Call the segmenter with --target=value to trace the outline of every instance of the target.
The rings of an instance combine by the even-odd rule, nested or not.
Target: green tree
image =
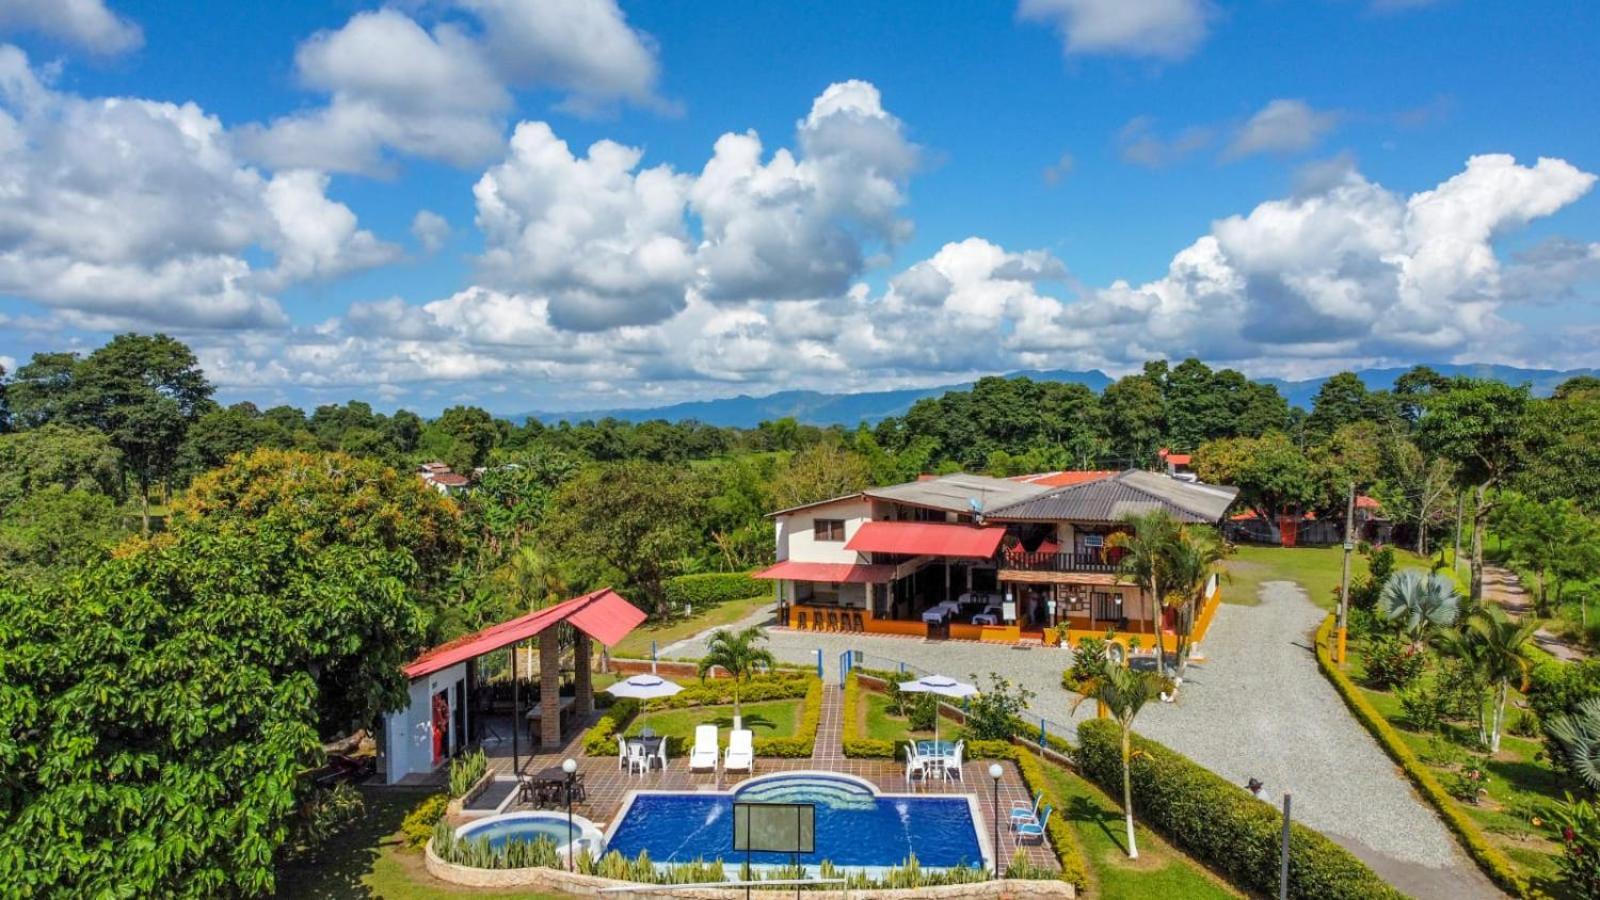
[[[662,617],[669,615],[664,588],[665,579],[684,570],[686,561],[698,553],[704,539],[698,516],[707,492],[703,480],[671,467],[645,461],[589,465],[564,483],[552,501],[537,534],[540,544],[568,567],[573,585],[580,590],[593,589],[613,579]]]
[[[1530,617],[1526,622],[1514,622],[1496,605],[1473,610],[1462,623],[1461,630],[1468,641],[1477,644],[1481,651],[1477,656],[1481,677],[1494,691],[1489,733],[1488,749],[1490,753],[1499,753],[1506,700],[1510,687],[1515,684],[1525,692],[1531,664],[1525,654],[1539,623]]]
[[[105,494],[88,490],[68,489],[52,484],[31,492],[14,502],[0,507],[0,582],[16,585],[32,585],[77,570],[102,557],[109,548],[126,535],[115,503]]]
[[[818,444],[794,454],[778,473],[772,485],[772,501],[777,508],[783,509],[857,492],[871,485],[870,471],[865,461],[860,455],[831,444]]]
[[[1226,548],[1213,529],[1186,525],[1178,528],[1166,552],[1168,575],[1164,607],[1176,610],[1175,621],[1177,672],[1176,680],[1181,683],[1185,676],[1196,613],[1205,600],[1207,587],[1225,556]]]
[[[1132,726],[1138,714],[1146,704],[1159,695],[1165,686],[1165,680],[1154,673],[1113,665],[1081,686],[1079,698],[1073,702],[1073,711],[1086,700],[1094,699],[1117,721],[1121,734],[1121,756],[1123,772],[1123,795],[1128,853],[1130,860],[1138,857],[1135,835],[1131,788]]]
[[[90,354],[72,371],[66,414],[59,419],[100,429],[120,452],[124,471],[133,478],[140,503],[142,533],[149,532],[149,499],[152,488],[173,475],[188,427],[211,407],[209,398],[213,390],[189,347],[165,334],[149,336],[123,333]]]
[[[1106,387],[1101,399],[1106,428],[1110,435],[1115,454],[1134,468],[1147,468],[1154,465],[1166,428],[1166,408],[1162,384],[1153,372],[1127,376]]]
[[[20,429],[34,428],[49,422],[71,422],[74,408],[75,375],[81,361],[78,354],[69,352],[35,353],[30,361],[18,369],[7,386],[7,404],[13,426]]]
[[[1321,469],[1282,433],[1271,433],[1258,438],[1239,437],[1208,442],[1197,450],[1194,459],[1196,473],[1206,482],[1236,486],[1240,489],[1240,496],[1266,523],[1274,536],[1278,535],[1278,515],[1297,514],[1327,496],[1325,470]]]
[[[33,493],[52,486],[71,491],[98,493],[119,502],[123,499],[120,476],[120,455],[103,434],[90,429],[51,423],[37,427],[0,436],[0,510]]]
[[[481,408],[469,406],[455,406],[447,409],[436,419],[425,427],[420,445],[423,450],[437,456],[459,473],[470,474],[475,468],[486,465],[491,452],[500,440],[500,432],[492,416]]]
[[[1394,522],[1413,525],[1415,529],[1415,550],[1420,555],[1427,555],[1429,529],[1442,526],[1454,504],[1456,494],[1454,465],[1449,459],[1428,456],[1407,436],[1392,432],[1380,438],[1378,445],[1379,456],[1378,477],[1370,492],[1380,503],[1385,514]]]
[[[199,416],[187,432],[182,449],[183,466],[195,474],[219,467],[235,454],[247,453],[261,447],[287,449],[292,446],[292,437],[284,435],[267,421],[253,403],[241,402],[228,407],[212,409]]]
[[[717,666],[726,671],[732,679],[734,714],[736,720],[742,716],[739,689],[761,667],[771,668],[776,663],[771,651],[758,645],[767,639],[758,625],[735,632],[725,629],[717,629],[708,640],[706,650],[698,665],[698,676],[703,681]]]
[[[1522,460],[1521,441],[1529,393],[1525,387],[1512,387],[1496,381],[1462,380],[1430,396],[1418,425],[1418,442],[1425,452],[1451,460],[1456,466],[1459,483],[1474,490],[1470,599],[1476,604],[1482,597],[1484,539],[1486,527],[1495,505],[1489,491],[1502,486],[1517,472]]]
[[[1550,399],[1530,401],[1524,423],[1522,467],[1515,482],[1518,490],[1538,500],[1571,499],[1592,514],[1600,514],[1600,387],[1587,380],[1575,378],[1563,383]]]
[[[1149,609],[1152,634],[1156,635],[1155,645],[1159,672],[1164,675],[1168,670],[1163,642],[1159,639],[1161,611],[1169,595],[1174,594],[1173,546],[1179,539],[1180,528],[1175,519],[1162,509],[1146,513],[1126,515],[1121,520],[1126,529],[1112,533],[1106,540],[1107,546],[1122,552],[1118,564],[1118,579],[1138,585]]]
[[[322,764],[323,728],[371,722],[380,711],[405,703],[407,682],[399,667],[424,644],[426,614],[418,593],[437,573],[428,571],[430,531],[454,518],[448,504],[407,477],[386,477],[369,462],[261,450],[199,480],[165,533],[126,544],[113,558],[37,592],[0,591],[0,656],[6,670],[0,717],[0,881],[26,895],[202,897],[269,894],[274,889],[274,862],[312,789],[306,774]]]

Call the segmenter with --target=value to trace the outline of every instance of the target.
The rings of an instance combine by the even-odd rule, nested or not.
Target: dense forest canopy
[[[0,806],[0,877],[39,893],[254,894],[272,889],[272,861],[316,799],[301,775],[320,760],[320,741],[369,723],[402,697],[398,664],[425,646],[598,586],[613,585],[655,616],[669,616],[667,584],[682,574],[747,571],[772,560],[771,510],[928,474],[965,470],[1004,476],[1059,469],[1157,467],[1161,448],[1190,453],[1202,479],[1239,486],[1242,506],[1270,520],[1283,513],[1339,517],[1352,487],[1372,497],[1420,550],[1450,531],[1465,507],[1477,588],[1485,529],[1493,521],[1554,601],[1586,574],[1572,566],[1600,536],[1600,381],[1577,377],[1543,400],[1521,387],[1411,369],[1389,390],[1370,390],[1350,372],[1328,379],[1308,412],[1290,407],[1276,389],[1195,360],[1151,362],[1097,394],[1082,385],[996,377],[924,401],[876,426],[814,428],[785,418],[746,429],[661,421],[507,422],[478,407],[456,406],[429,420],[405,409],[383,414],[360,400],[303,409],[219,403],[190,350],[172,337],[128,334],[86,355],[42,352],[0,380]],[[444,497],[417,477],[418,464],[437,460],[473,477],[471,489]],[[188,849],[132,871],[120,845],[165,846],[180,841]]]

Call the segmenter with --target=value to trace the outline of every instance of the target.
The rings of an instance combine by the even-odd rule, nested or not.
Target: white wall
[[[452,724],[456,713],[455,682],[466,678],[466,663],[463,662],[420,679],[412,680],[409,689],[409,703],[406,708],[385,715],[385,768],[387,781],[392,784],[411,773],[427,773],[434,769],[432,754],[433,743],[431,698],[438,691],[450,689]],[[460,748],[465,739],[465,734],[456,734],[452,726],[451,742],[446,758]],[[470,685],[464,699],[470,701]],[[468,731],[471,726],[469,709]]]
[[[851,498],[819,506],[811,507],[777,517],[777,536],[776,559],[803,562],[854,564],[861,561],[858,553],[844,549],[846,543],[855,536],[861,524],[870,518],[871,502],[861,498]],[[816,541],[814,537],[814,523],[815,519],[839,519],[845,522],[845,541]]]

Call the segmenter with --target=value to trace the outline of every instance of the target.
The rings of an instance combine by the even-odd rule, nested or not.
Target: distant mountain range
[[[884,418],[903,414],[918,400],[972,387],[972,381],[925,388],[837,394],[812,391],[783,391],[759,397],[744,395],[721,399],[685,402],[657,407],[557,413],[530,413],[513,418],[536,418],[550,425],[563,420],[574,422],[610,417],[632,422],[660,419],[670,421],[695,420],[716,426],[752,427],[763,421],[789,417],[811,425],[874,423]],[[1598,369],[1553,370],[1482,364],[1439,364],[1431,367],[1447,376],[1462,375],[1499,380],[1511,384],[1530,384],[1536,395],[1547,396],[1563,381],[1579,375],[1600,375]],[[1098,370],[1013,371],[1003,377],[1026,377],[1039,381],[1052,381],[1083,384],[1098,393],[1115,379]],[[1259,383],[1275,386],[1292,405],[1308,409],[1326,377],[1303,380],[1254,379]],[[1409,367],[1356,370],[1357,374],[1370,389],[1388,389]]]

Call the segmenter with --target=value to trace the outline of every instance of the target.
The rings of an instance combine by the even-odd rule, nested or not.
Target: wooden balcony
[[[1002,551],[996,558],[997,568],[1011,571],[1049,573],[1093,573],[1114,574],[1117,570],[1116,560],[1122,555],[1120,550],[1081,552],[1038,552]]]

